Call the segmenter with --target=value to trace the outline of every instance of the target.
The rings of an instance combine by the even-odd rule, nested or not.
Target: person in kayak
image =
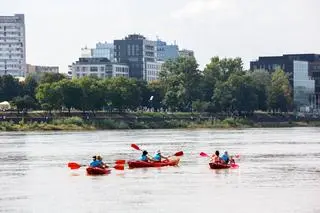
[[[93,156],[93,160],[90,164],[90,167],[95,167],[104,168],[108,168],[108,167],[104,162],[103,164],[102,157],[100,156]]]
[[[152,159],[148,157],[148,152],[145,150],[144,150],[139,160],[142,161],[149,162],[150,161],[154,161]]]
[[[222,159],[223,163],[228,164],[230,160],[230,158],[227,151],[225,151],[222,157],[221,156],[221,161]]]
[[[211,162],[216,163],[221,163],[221,160],[219,151],[217,150],[213,156],[212,155]]]
[[[162,155],[161,156],[161,151],[159,150],[158,149],[156,153],[153,157],[153,160],[157,162],[161,162],[162,158],[163,159],[169,160],[168,157],[166,157]]]

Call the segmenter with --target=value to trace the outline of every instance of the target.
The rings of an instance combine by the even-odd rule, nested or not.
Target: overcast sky
[[[249,65],[249,61],[263,55],[279,55],[289,53],[320,53],[320,0],[157,0],[29,0],[0,0],[0,15],[11,15],[15,13],[24,13],[26,19],[27,63],[42,65],[59,65],[62,72],[66,72],[68,65],[77,60],[80,55],[80,48],[86,46],[93,47],[96,42],[103,41],[111,42],[115,39],[122,38],[131,33],[139,33],[151,39],[156,39],[156,35],[172,44],[176,40],[180,48],[193,49],[201,68],[208,62],[212,56],[229,57],[242,57],[246,69]]]

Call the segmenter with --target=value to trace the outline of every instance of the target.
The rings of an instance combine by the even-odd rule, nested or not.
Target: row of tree
[[[69,80],[63,74],[45,74],[39,78],[30,75],[23,83],[10,76],[0,76],[0,101],[10,101],[17,106],[18,110],[27,109],[60,110],[64,108],[69,110],[74,109],[85,111],[94,111],[102,109],[117,110],[135,110],[141,108],[151,108],[155,110],[166,109],[171,111],[226,112],[252,112],[256,110],[272,110],[287,111],[292,109],[292,96],[288,77],[281,69],[271,73],[262,70],[244,71],[242,62],[240,58],[230,59],[213,57],[202,72],[194,58],[181,57],[167,62],[163,66],[158,81],[149,82],[128,78],[121,77],[102,79],[91,77]]]

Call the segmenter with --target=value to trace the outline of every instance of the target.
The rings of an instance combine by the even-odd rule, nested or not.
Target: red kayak
[[[154,162],[136,161],[128,161],[128,165],[130,169],[137,168],[157,167],[171,166],[175,166],[179,164],[180,158],[178,157],[170,157],[169,160],[165,160],[160,162]]]
[[[111,171],[112,170],[107,168],[105,169],[97,167],[87,167],[86,170],[88,175],[102,175],[109,174]]]
[[[233,168],[237,168],[240,167],[236,164],[230,164],[214,163],[209,163],[210,168],[213,169],[226,169]]]

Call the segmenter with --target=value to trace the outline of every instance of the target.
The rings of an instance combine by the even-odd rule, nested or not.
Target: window
[[[104,67],[100,67],[100,71],[104,71]]]
[[[93,66],[91,67],[90,68],[90,72],[94,72],[98,71],[98,67],[94,66]]]

